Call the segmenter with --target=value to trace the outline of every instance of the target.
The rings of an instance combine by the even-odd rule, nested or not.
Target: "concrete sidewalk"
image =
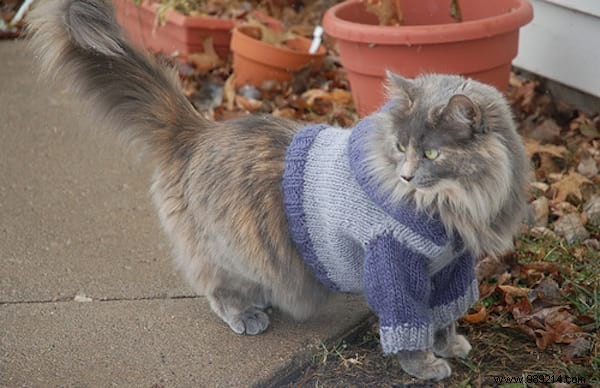
[[[211,313],[205,299],[192,293],[172,268],[167,241],[161,232],[148,193],[150,171],[111,140],[80,127],[79,112],[56,86],[37,82],[37,70],[24,42],[0,41],[0,386],[46,387],[51,386],[244,386],[260,384],[294,365],[302,354],[324,341],[339,337],[365,319],[369,312],[360,298],[337,297],[312,320],[298,325],[275,311],[269,331],[257,337],[237,336]]]

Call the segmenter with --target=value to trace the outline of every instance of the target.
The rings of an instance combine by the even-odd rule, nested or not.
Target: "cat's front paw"
[[[406,352],[400,356],[400,365],[405,372],[419,379],[426,380],[433,380],[438,381],[446,378],[450,376],[452,371],[449,363],[445,360],[434,356],[432,352],[426,352],[418,351],[416,352]]]
[[[441,357],[446,358],[456,357],[461,358],[466,358],[471,351],[472,347],[466,337],[462,335],[456,335],[452,337],[450,344],[449,342],[446,347],[442,349],[434,349],[435,354]]]
[[[268,328],[270,321],[269,316],[261,310],[257,308],[249,308],[249,309],[239,314],[237,314],[226,321],[234,332],[238,334],[255,335],[262,333]]]

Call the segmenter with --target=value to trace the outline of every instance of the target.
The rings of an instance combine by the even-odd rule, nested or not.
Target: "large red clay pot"
[[[317,71],[320,67],[326,51],[322,45],[315,54],[309,54],[308,51],[312,40],[300,37],[285,41],[282,46],[277,46],[262,41],[256,37],[257,33],[256,28],[249,26],[242,26],[234,29],[231,44],[231,49],[233,53],[233,69],[235,76],[235,86],[247,84],[259,86],[266,80],[286,81],[291,79],[292,73],[301,69],[310,64],[313,71]]]
[[[180,57],[184,58],[195,52],[203,52],[203,43],[207,37],[212,36],[215,50],[221,58],[226,58],[230,50],[231,31],[237,22],[233,19],[223,19],[200,16],[186,16],[174,11],[167,11],[165,17],[165,24],[155,26],[158,5],[144,2],[136,6],[132,0],[114,0],[114,4],[118,21],[126,31],[130,39],[136,44],[156,52],[162,52],[168,55],[177,53]]]
[[[383,82],[386,68],[407,77],[414,77],[422,73],[436,73],[459,74],[490,84],[504,91],[508,84],[512,60],[517,55],[519,28],[531,21],[534,12],[528,0],[459,0],[463,21],[458,23],[449,14],[451,0],[401,0],[405,23],[401,26],[380,26],[376,16],[366,11],[361,0],[348,0],[329,9],[324,16],[324,29],[331,36],[336,38],[342,64],[347,70],[355,104],[360,114],[365,115],[377,109],[384,100]]]

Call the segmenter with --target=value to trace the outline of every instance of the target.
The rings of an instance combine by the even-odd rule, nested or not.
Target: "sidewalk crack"
[[[0,306],[7,305],[32,304],[42,304],[65,303],[70,303],[68,302],[77,303],[112,302],[131,301],[141,301],[164,300],[194,299],[202,299],[205,297],[201,295],[175,295],[171,296],[153,296],[129,298],[125,297],[119,297],[93,298],[89,301],[77,301],[72,297],[56,298],[52,299],[40,300],[10,301],[0,301]]]

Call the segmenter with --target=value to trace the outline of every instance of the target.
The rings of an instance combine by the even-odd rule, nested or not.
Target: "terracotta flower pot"
[[[232,36],[231,47],[233,54],[233,68],[236,86],[247,84],[259,86],[266,80],[285,81],[290,80],[292,73],[299,70],[312,63],[312,70],[317,71],[320,67],[326,51],[322,45],[316,54],[309,54],[308,51],[312,40],[300,37],[285,41],[283,46],[279,47],[262,41],[256,38],[256,28],[247,26],[234,28]]]
[[[203,42],[208,36],[212,36],[215,50],[221,58],[226,58],[230,50],[231,31],[237,22],[233,19],[223,19],[200,16],[186,16],[174,11],[166,11],[165,25],[159,25],[155,27],[155,23],[158,5],[143,2],[139,5],[135,5],[132,0],[113,0],[118,20],[134,43],[153,51],[160,52],[170,55],[176,52],[184,58],[195,52],[203,52]]]
[[[517,55],[519,28],[532,20],[533,12],[528,0],[459,0],[463,22],[457,23],[449,14],[451,0],[401,0],[405,23],[401,26],[380,26],[376,16],[366,11],[361,0],[348,0],[329,9],[324,16],[324,29],[331,36],[336,38],[342,64],[347,70],[356,107],[361,115],[366,115],[380,106],[384,98],[382,84],[386,68],[407,77],[414,77],[422,73],[436,73],[459,74],[490,84],[503,91],[507,88],[512,59]]]

